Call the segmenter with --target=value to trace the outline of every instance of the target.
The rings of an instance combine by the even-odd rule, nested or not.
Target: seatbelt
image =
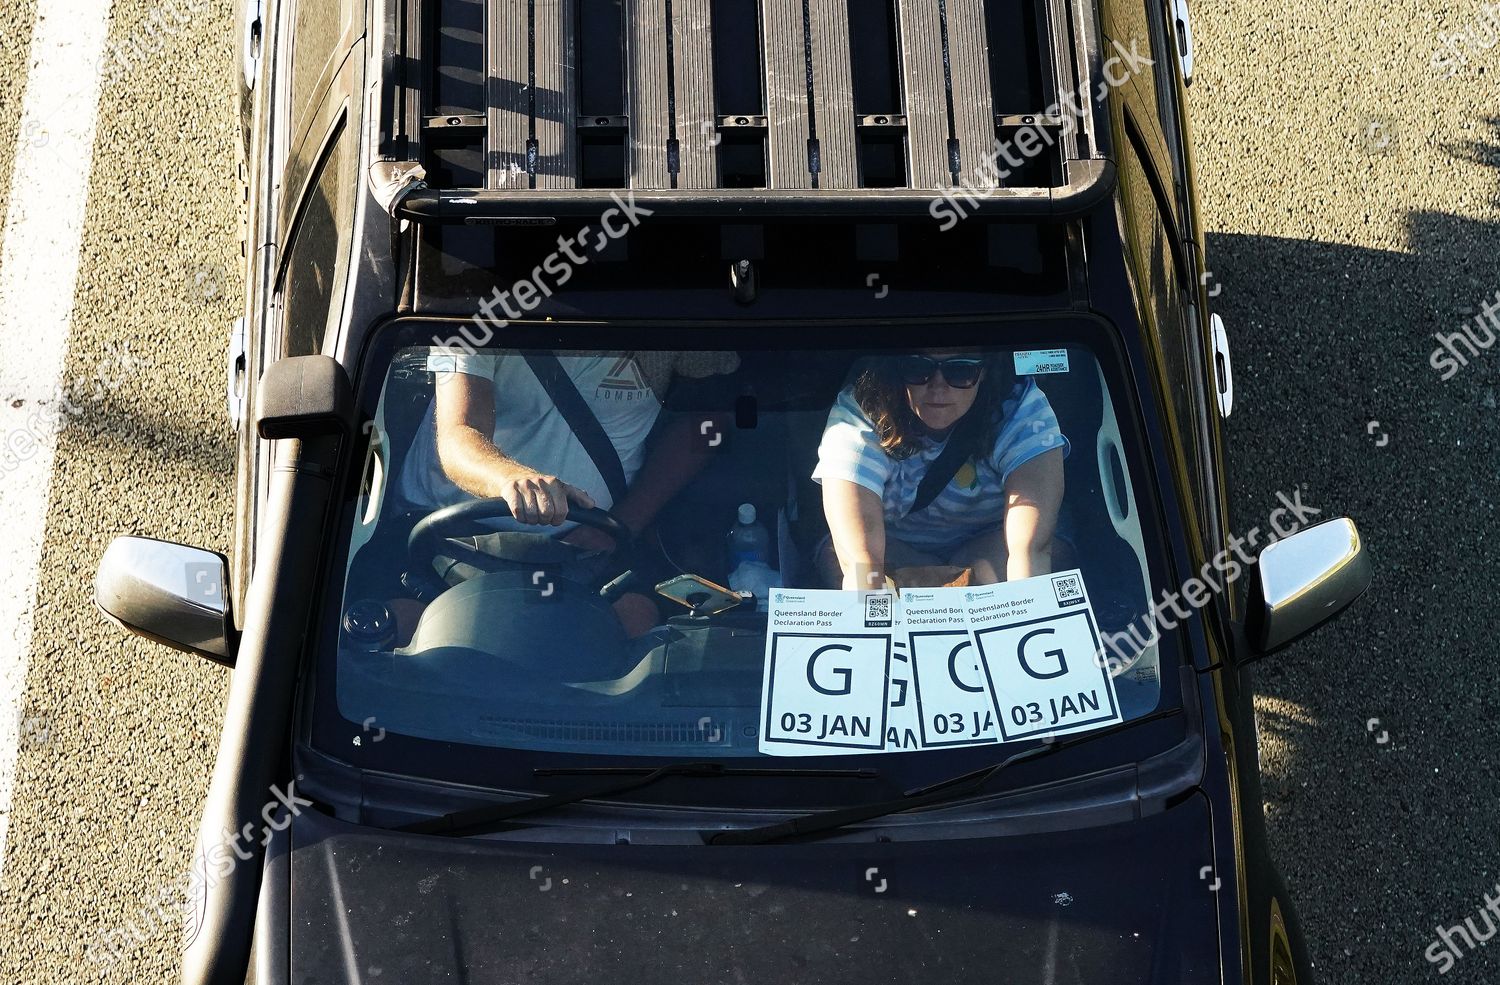
[[[913,504],[907,515],[913,515],[929,506],[957,474],[963,464],[976,449],[982,429],[974,424],[962,425],[950,437],[948,444],[928,468],[917,489]]]
[[[613,501],[618,504],[625,498],[628,488],[626,478],[618,452],[577,387],[568,376],[559,359],[551,352],[532,352],[523,356],[545,391],[599,472],[611,494]]]

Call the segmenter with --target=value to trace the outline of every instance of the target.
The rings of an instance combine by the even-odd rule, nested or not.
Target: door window
[[[328,330],[337,325],[349,260],[355,172],[352,157],[355,143],[342,125],[335,132],[310,181],[291,234],[286,263],[282,277],[283,343],[282,356],[294,356],[320,353]]]

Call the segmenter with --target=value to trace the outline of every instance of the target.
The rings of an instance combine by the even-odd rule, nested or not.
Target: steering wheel
[[[433,571],[432,565],[448,538],[493,534],[498,532],[482,521],[513,516],[508,504],[502,497],[466,501],[434,511],[418,522],[409,533],[407,548],[411,571],[425,575]],[[498,559],[518,563],[546,563],[561,560],[559,548],[570,549],[571,545],[562,544],[543,526],[536,531],[502,532],[501,552],[495,555]],[[570,505],[566,519],[604,532],[614,538],[619,553],[627,556],[633,545],[633,538],[629,529],[608,511],[598,508]],[[505,550],[505,539],[512,541],[511,550]]]

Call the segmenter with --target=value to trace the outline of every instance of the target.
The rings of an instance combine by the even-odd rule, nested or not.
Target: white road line
[[[4,525],[0,543],[0,868],[3,861],[17,756],[23,743],[45,741],[49,723],[36,718],[22,719],[27,664],[31,648],[38,570],[59,421],[57,415],[77,277],[98,110],[102,58],[109,29],[110,0],[38,0],[29,54],[29,68],[18,133],[0,263],[0,517]]]

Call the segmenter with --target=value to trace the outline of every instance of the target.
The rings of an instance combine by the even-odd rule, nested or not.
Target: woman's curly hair
[[[856,377],[852,390],[856,402],[873,423],[881,448],[895,460],[905,460],[922,449],[922,440],[929,432],[910,407],[904,383],[897,370],[898,356],[878,356],[867,359]],[[973,405],[955,426],[953,435],[974,434],[976,447],[987,448],[994,444],[1001,424],[1003,401],[1009,397],[1018,381],[1013,371],[999,355],[984,353],[977,356],[985,362],[984,371]]]

